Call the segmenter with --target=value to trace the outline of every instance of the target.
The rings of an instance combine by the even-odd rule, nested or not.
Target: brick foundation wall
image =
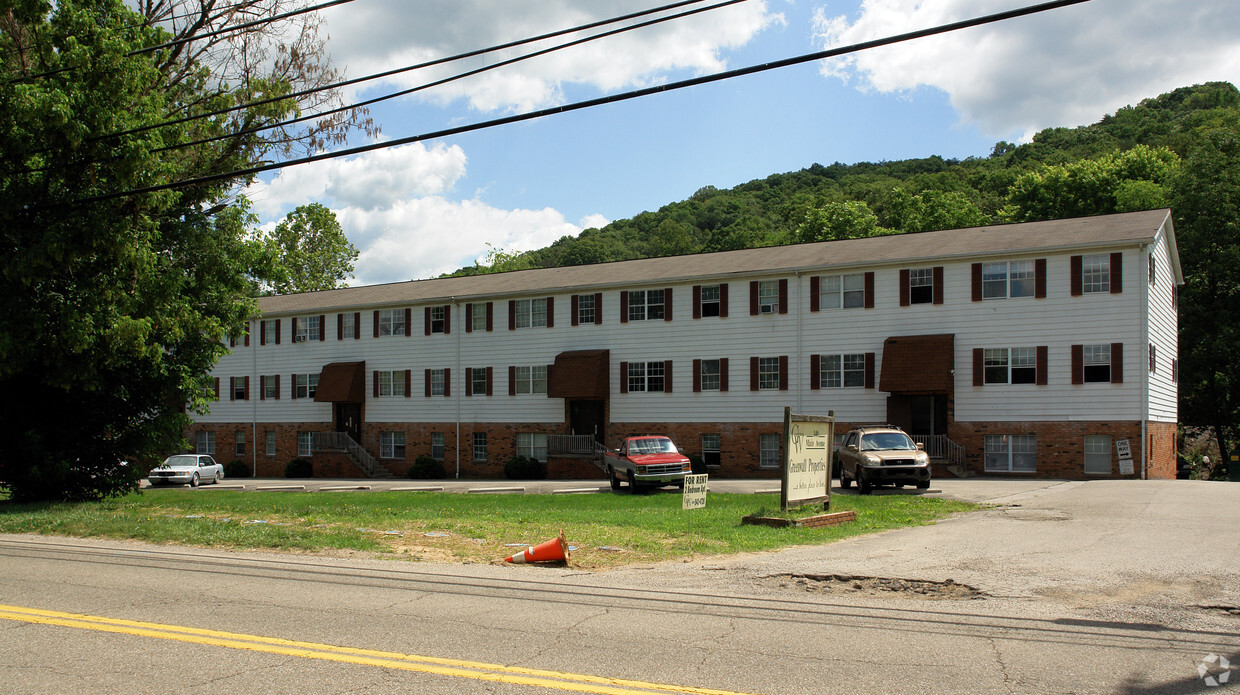
[[[950,423],[948,436],[965,447],[967,466],[979,474],[1040,478],[1094,479],[1140,477],[1141,468],[1141,422],[986,422]],[[624,437],[651,434],[669,435],[685,454],[702,456],[702,435],[720,434],[720,465],[707,471],[713,476],[724,478],[780,478],[780,469],[760,467],[760,434],[782,434],[783,422],[773,423],[608,423],[607,445],[613,447]],[[258,446],[257,467],[259,477],[282,477],[287,463],[297,457],[297,432],[325,430],[324,423],[258,424],[256,438],[247,424],[198,425],[186,433],[192,443],[198,430],[216,432],[216,459],[224,464],[238,458],[251,467],[253,447]],[[461,478],[504,479],[504,464],[515,454],[517,433],[563,434],[564,424],[461,423],[459,437]],[[405,432],[406,441],[404,459],[378,459],[394,475],[402,478],[419,455],[431,454],[431,433],[444,433],[444,466],[449,478],[457,474],[457,427],[456,423],[365,423],[361,444],[378,458],[381,432]],[[1000,434],[1017,435],[1034,434],[1037,438],[1037,471],[1032,473],[987,473],[984,466],[984,436]],[[1176,424],[1147,422],[1147,477],[1173,479],[1176,471]],[[1110,475],[1084,474],[1084,435],[1109,435],[1112,439]],[[365,477],[344,453],[318,453],[310,456],[315,477]],[[588,460],[552,458],[547,462],[549,479],[604,479],[605,475]],[[1123,438],[1130,440],[1134,457],[1134,476],[1120,476],[1113,441]],[[486,460],[474,460],[473,433],[484,432],[487,436]],[[266,456],[265,436],[268,431],[276,432],[276,456]],[[236,431],[245,432],[245,455],[235,455]],[[847,431],[860,423],[836,422],[836,435]]]

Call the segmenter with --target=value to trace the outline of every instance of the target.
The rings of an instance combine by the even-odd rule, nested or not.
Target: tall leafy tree
[[[1198,138],[1177,177],[1172,203],[1185,281],[1180,297],[1181,421],[1187,424],[1210,427],[1225,462],[1240,438],[1240,261],[1240,125],[1234,123],[1229,126],[1209,129]]]
[[[288,8],[283,0],[243,2],[142,0],[137,13],[118,0],[9,0],[0,15],[0,296],[0,428],[0,486],[15,499],[89,499],[134,490],[147,462],[182,447],[186,407],[203,410],[217,390],[207,375],[231,336],[236,339],[254,308],[250,295],[252,277],[271,277],[271,258],[249,236],[253,218],[236,192],[244,181],[230,178],[144,193],[130,191],[241,169],[301,147],[313,148],[339,138],[362,117],[343,113],[310,124],[253,132],[330,97],[319,95],[259,102],[336,79],[324,61],[313,19],[281,25],[258,25],[240,32],[214,34],[225,25]],[[214,113],[204,118],[163,125],[168,120]]]
[[[297,207],[266,236],[266,241],[273,247],[276,257],[277,278],[271,283],[272,293],[281,294],[327,290],[348,286],[342,282],[351,276],[359,253],[357,248],[349,241],[332,211],[318,202]]]

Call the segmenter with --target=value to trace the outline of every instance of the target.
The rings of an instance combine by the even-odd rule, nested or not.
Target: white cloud
[[[565,221],[561,213],[549,208],[538,210],[501,210],[476,200],[453,202],[437,196],[402,201],[382,210],[347,208],[335,211],[338,219],[350,238],[362,251],[356,264],[354,286],[432,277],[472,264],[486,255],[488,245],[511,252],[527,251],[546,246],[562,236],[579,234],[583,228]]]
[[[1240,4],[1232,0],[1097,0],[986,26],[858,53],[824,62],[824,75],[857,79],[862,89],[900,93],[926,86],[944,90],[962,121],[993,137],[1028,137],[1041,128],[1058,125],[1082,125],[1096,121],[1102,114],[1178,87],[1214,80],[1240,82]],[[829,14],[820,7],[815,16],[816,33],[825,46],[837,47],[1010,9],[1011,0],[864,0],[855,20]]]
[[[446,194],[465,174],[467,159],[463,149],[458,146],[439,144],[429,148],[420,143],[382,149],[352,157],[330,160],[283,169],[269,182],[256,182],[246,192],[260,217],[269,218],[305,203],[319,202],[332,207],[354,207],[368,210],[385,208],[411,196]]]
[[[466,98],[473,108],[484,111],[523,111],[562,102],[564,86],[581,83],[605,91],[658,82],[671,70],[710,72],[725,67],[720,51],[744,45],[767,26],[782,21],[782,15],[769,11],[765,0],[755,0],[590,42],[439,87],[424,94],[440,103]],[[487,0],[441,0],[411,4],[398,0],[375,0],[324,12],[335,65],[346,67],[350,78],[535,36],[649,8],[644,0],[597,0],[587,3],[564,0],[515,0],[498,3]],[[389,78],[382,89],[395,85],[409,87],[582,37],[571,35],[501,53]],[[586,32],[591,35],[612,29],[611,25]]]

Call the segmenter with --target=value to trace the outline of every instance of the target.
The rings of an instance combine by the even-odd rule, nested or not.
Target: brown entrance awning
[[[365,398],[365,361],[358,362],[344,362],[327,364],[322,369],[314,400],[318,402],[342,402],[363,403]]]
[[[953,392],[954,348],[954,334],[949,334],[891,337],[884,341],[879,390],[891,393],[932,395],[937,394],[948,394]]]
[[[561,398],[606,399],[609,395],[610,375],[609,350],[583,350],[564,352],[557,355],[548,375],[548,397]]]

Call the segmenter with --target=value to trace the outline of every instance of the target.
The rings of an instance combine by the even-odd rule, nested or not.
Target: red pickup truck
[[[628,480],[630,493],[637,493],[642,486],[676,485],[683,488],[684,476],[691,473],[690,460],[680,452],[670,438],[663,436],[646,435],[625,438],[617,451],[608,450],[604,453],[603,466],[613,490],[621,489],[621,480]]]

